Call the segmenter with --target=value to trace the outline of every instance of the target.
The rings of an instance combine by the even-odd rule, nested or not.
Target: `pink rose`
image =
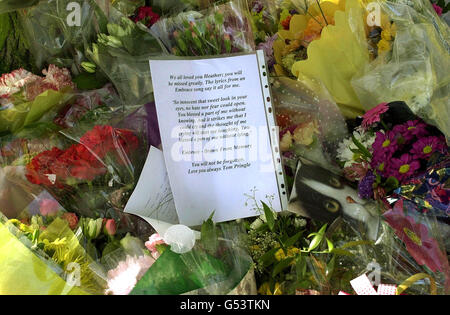
[[[52,199],[43,199],[40,204],[40,211],[42,216],[53,216],[57,214],[60,208],[60,206],[58,202]]]
[[[114,219],[107,219],[105,222],[104,226],[104,230],[106,234],[110,236],[114,236],[116,234],[117,230],[116,223]]]
[[[153,234],[145,244],[145,245],[150,252],[151,252],[152,256],[156,259],[160,256],[160,253],[158,251],[156,246],[159,245],[164,245],[165,243],[162,237],[158,234]]]

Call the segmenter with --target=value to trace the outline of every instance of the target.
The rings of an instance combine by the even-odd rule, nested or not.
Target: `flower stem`
[[[383,127],[386,131],[390,130],[387,125],[386,125],[382,119],[380,119],[380,122]]]
[[[318,5],[322,15],[325,21],[326,25],[329,25],[327,21],[326,17],[323,11],[322,10],[320,3],[320,2],[321,1],[317,0],[316,1]]]

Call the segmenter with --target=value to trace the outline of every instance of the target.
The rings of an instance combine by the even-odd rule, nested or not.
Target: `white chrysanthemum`
[[[351,137],[349,137],[339,144],[337,151],[337,156],[339,160],[345,163],[344,168],[348,167],[357,162],[355,159],[355,155],[352,150],[358,149]],[[353,136],[366,148],[370,151],[372,151],[372,146],[375,140],[375,136],[365,132],[361,129],[357,129],[358,131],[353,131]]]

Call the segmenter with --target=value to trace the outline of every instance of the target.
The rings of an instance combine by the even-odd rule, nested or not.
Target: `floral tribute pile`
[[[450,219],[450,138],[448,81],[450,29],[445,20],[450,4],[443,0],[257,0],[83,1],[83,19],[67,20],[68,0],[15,2],[0,0],[0,253],[0,294],[100,295],[181,294],[339,295],[366,292],[417,295],[450,293]],[[242,191],[256,212],[253,218],[217,224],[213,220],[214,214],[198,228],[169,223],[164,227],[124,211],[139,181],[151,147],[162,148],[156,113],[149,58],[215,56],[247,53],[264,50],[279,136],[289,207],[278,213],[272,210],[272,196],[262,201]],[[307,168],[322,176],[320,186],[331,190],[331,195],[307,196],[297,187]],[[376,269],[378,281],[366,280]]]

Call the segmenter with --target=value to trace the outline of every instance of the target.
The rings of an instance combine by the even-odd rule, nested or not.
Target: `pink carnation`
[[[441,7],[433,3],[433,5],[432,3],[434,9],[438,15],[438,16],[442,16],[443,10]]]
[[[48,70],[44,69],[42,72],[45,76],[45,78],[39,78],[42,80],[38,80],[27,86],[27,100],[33,100],[39,95],[48,90],[52,90],[59,91],[67,86],[73,89],[76,87],[72,81],[70,73],[68,69],[64,68],[59,68],[54,65],[49,65]]]
[[[66,221],[69,225],[70,229],[74,230],[77,226],[79,221],[77,215],[74,213],[65,213],[62,215],[62,219]]]
[[[20,91],[26,85],[41,79],[40,77],[33,74],[23,69],[19,69],[7,74],[3,74],[0,78],[0,98],[8,98],[12,95]]]

